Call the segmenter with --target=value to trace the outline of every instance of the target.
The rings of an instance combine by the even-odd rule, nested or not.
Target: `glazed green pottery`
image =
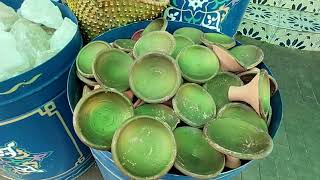
[[[182,76],[187,80],[191,82],[199,83],[203,83],[211,79],[218,73],[219,69],[219,61],[216,55],[208,48],[204,46],[198,45],[193,45],[183,49],[178,55],[176,59],[177,59],[180,68],[182,73]]]
[[[122,125],[115,133],[112,143],[112,156],[115,163],[120,170],[126,175],[133,179],[156,179],[166,174],[170,170],[174,163],[177,151],[175,139],[170,127],[166,123],[157,120],[149,116],[135,116]]]
[[[133,50],[133,54],[135,58],[138,58],[144,55],[154,52],[159,52],[170,55],[172,54],[175,48],[176,44],[174,37],[169,33],[165,31],[153,31],[141,37],[136,43]]]
[[[190,38],[179,35],[175,35],[174,37],[176,41],[176,46],[174,52],[172,53],[172,57],[174,58],[178,57],[177,56],[181,51],[183,49],[189,46],[194,45],[194,43]]]
[[[84,83],[89,86],[93,87],[99,84],[97,83],[99,82],[95,82],[97,81],[93,78],[87,78],[83,76],[79,73],[79,71],[76,72],[78,78]]]
[[[102,89],[98,89],[88,93],[78,102],[74,111],[73,125],[76,132],[81,141],[90,147],[101,150],[106,150],[110,149],[114,133],[119,126],[129,118],[134,115],[134,111],[131,102],[119,92],[110,90],[106,91]]]
[[[153,117],[158,120],[167,123],[171,128],[173,130],[175,129],[180,120],[174,112],[173,109],[165,105],[161,104],[145,104],[135,109],[135,115],[145,115]]]
[[[261,129],[265,131],[266,132],[268,132],[268,128],[265,120],[260,117],[252,108],[244,104],[240,103],[231,103],[226,105],[218,112],[217,117],[218,118],[226,118],[224,117],[232,118],[236,118],[240,120],[245,121],[256,127]]]
[[[235,40],[232,38],[226,35],[218,33],[205,33],[201,36],[201,40],[206,46],[210,47],[215,44],[221,45],[223,47],[227,49],[229,49],[235,46],[236,44]]]
[[[253,68],[263,61],[264,57],[264,55],[263,51],[259,47],[252,45],[241,45],[231,49],[230,52],[236,59],[239,64],[247,70]]]
[[[162,18],[158,18],[158,19],[152,21],[144,30],[141,35],[143,36],[151,32],[156,31],[165,31],[168,25],[168,23],[166,19]]]
[[[180,127],[173,131],[177,146],[177,157],[174,166],[181,172],[186,175],[199,179],[207,179],[212,178],[220,174],[224,168],[225,162],[225,156],[221,153],[210,146],[203,135],[202,131],[199,129],[191,127]]]
[[[214,118],[216,114],[216,106],[214,101],[210,94],[202,87],[200,85],[192,83],[186,83],[181,86],[172,101],[173,107],[175,112],[181,119],[183,121],[187,124],[194,127],[203,127],[206,123]]]
[[[102,52],[96,57],[96,59],[93,64],[93,68],[94,76],[97,81],[101,85],[102,85],[107,88],[113,88],[121,92],[126,91],[129,87],[129,69],[133,62],[133,59],[127,53],[123,51],[118,49],[113,48]]]
[[[103,41],[93,41],[82,48],[78,54],[76,59],[76,63],[77,71],[84,77],[88,78],[92,78],[94,77],[93,74],[92,65],[96,57],[100,52],[108,49],[112,47],[107,43]]]
[[[182,27],[184,28],[177,29],[174,33],[174,35],[179,35],[190,38],[195,44],[201,44],[201,37],[203,33],[201,30],[195,28],[187,27]]]
[[[129,39],[118,39],[113,42],[113,46],[117,48],[126,52],[131,52],[133,49],[136,42],[136,41]]]
[[[214,99],[217,109],[218,110],[228,103],[229,103],[228,94],[228,93],[230,86],[241,86],[244,84],[243,83],[239,77],[231,73],[227,72],[219,72],[216,76],[204,84],[204,87],[212,97]]]
[[[217,150],[225,154],[236,158],[248,160],[260,159],[264,158],[269,155],[272,151],[273,147],[273,143],[272,139],[267,132],[245,121],[232,117],[233,118],[228,117],[224,118],[218,118],[214,120],[207,123],[204,129],[204,133],[209,143]]]
[[[137,97],[148,103],[161,103],[166,101],[170,99],[174,96],[178,89],[181,83],[181,74],[179,68],[177,64],[173,58],[167,55],[160,53],[151,53],[143,56],[135,61],[130,70],[129,75],[129,81],[131,89]],[[152,33],[150,33],[145,36],[147,36]]]

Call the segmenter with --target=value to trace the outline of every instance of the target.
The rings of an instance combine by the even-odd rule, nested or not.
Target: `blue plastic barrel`
[[[82,45],[82,40],[79,30],[71,41],[63,50],[50,60],[32,70],[0,83],[0,175],[13,179],[72,179],[78,176],[91,166],[94,161],[89,148],[82,144],[75,134],[72,124],[72,113],[68,105],[66,90],[67,77],[71,65]],[[76,17],[72,13],[67,7],[59,3],[55,3],[60,9],[64,17],[67,17],[77,23]],[[0,0],[7,5],[17,9],[21,6],[22,0]]]
[[[117,167],[112,159],[112,154],[108,151],[101,151],[92,149],[93,156],[94,156],[101,172],[105,180],[129,180],[129,178],[123,175]],[[114,29],[107,32],[96,38],[95,40],[100,40],[108,42],[112,42],[117,39],[122,38],[130,38],[132,34],[138,30],[146,27],[149,23],[149,20],[144,22],[135,23],[127,26]],[[82,96],[83,83],[77,78],[76,73],[76,67],[73,65],[70,71],[68,82],[68,97],[71,109],[75,109],[74,108],[76,104]],[[282,103],[280,93],[278,90],[277,92],[271,99],[271,104],[273,112],[272,117],[271,123],[269,129],[269,134],[274,137],[279,127],[282,117]],[[213,32],[210,29],[196,25],[187,23],[169,21],[167,31],[173,33],[177,29],[183,27],[194,27],[200,29],[204,32]],[[241,173],[252,161],[247,161],[240,167],[236,169],[230,170],[225,171],[215,178],[221,180],[226,180]],[[176,173],[171,172],[160,179],[165,180],[193,180],[193,178]],[[268,70],[271,75],[270,70],[262,63],[258,67]]]

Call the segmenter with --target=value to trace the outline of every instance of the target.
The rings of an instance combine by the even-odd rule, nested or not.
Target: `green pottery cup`
[[[226,35],[218,33],[203,33],[201,37],[201,41],[207,46],[211,48],[213,44],[214,45],[217,44],[225,48],[225,49],[229,49],[235,46],[236,45],[236,41],[232,38]]]
[[[177,64],[173,58],[167,55],[160,53],[151,53],[143,56],[136,60],[131,67],[129,74],[129,83],[131,89],[137,97],[148,103],[161,103],[166,101],[170,99],[174,96],[178,89],[181,83],[181,73]],[[145,36],[147,36],[152,33],[150,33]]]
[[[262,50],[258,47],[253,45],[239,45],[241,46],[237,46],[231,49],[230,52],[236,59],[239,64],[247,70],[248,70],[255,67],[260,63],[262,62],[264,58],[264,54]]]
[[[219,72],[216,76],[204,84],[204,87],[212,97],[214,99],[217,109],[218,110],[222,108],[225,105],[229,103],[228,94],[228,93],[230,86],[241,86],[244,84],[243,83],[239,77],[234,74],[227,72]]]
[[[165,105],[161,104],[145,104],[135,109],[135,115],[143,115],[150,116],[160,121],[162,121],[168,124],[171,128],[173,130],[175,129],[180,120],[174,112],[173,109]]]
[[[186,175],[199,179],[206,179],[213,178],[220,174],[223,171],[225,163],[225,156],[221,153],[210,146],[203,135],[203,132],[199,129],[191,127],[180,127],[174,130],[174,134],[177,146],[177,157],[174,166],[181,172]]]
[[[194,43],[190,38],[179,35],[175,35],[174,37],[176,41],[176,46],[174,52],[172,53],[172,57],[174,58],[178,57],[177,56],[181,51],[183,49],[189,46],[194,45]]]
[[[88,78],[92,78],[94,77],[92,67],[92,65],[96,57],[99,53],[103,51],[111,48],[111,46],[107,43],[103,41],[93,41],[82,48],[78,54],[76,59],[76,63],[77,71],[84,77]]]
[[[164,18],[159,18],[157,19],[152,21],[144,30],[141,35],[143,36],[151,32],[156,31],[165,31],[168,25],[168,23],[166,19]]]
[[[122,125],[115,133],[112,143],[112,156],[115,163],[120,170],[126,175],[133,179],[157,179],[167,173],[173,165],[175,160],[177,151],[175,139],[170,127],[165,123],[148,116],[135,116]]]
[[[111,146],[113,136],[118,127],[129,118],[134,115],[134,111],[131,102],[119,92],[110,90],[106,91],[102,89],[98,89],[88,93],[83,97],[79,101],[74,111],[73,123],[75,131],[78,136],[83,143],[92,148],[100,150],[109,150]]]
[[[93,64],[93,70],[94,76],[97,81],[100,85],[102,85],[107,88],[112,88],[122,92],[126,91],[129,87],[129,70],[133,62],[133,59],[127,53],[123,51],[118,49],[113,48],[102,52],[98,54]]]
[[[176,59],[177,59],[180,68],[182,73],[182,76],[187,80],[191,82],[199,83],[203,83],[211,79],[218,73],[219,69],[219,61],[216,55],[208,48],[204,46],[200,45],[193,45],[183,49],[178,55]]]
[[[137,41],[135,41],[131,39],[118,39],[114,41],[113,44],[114,47],[124,51],[127,52],[132,52],[133,49],[136,42]]]
[[[208,122],[204,128],[204,133],[208,142],[213,147],[217,150],[225,154],[236,158],[248,160],[262,159],[268,156],[272,151],[273,147],[273,143],[272,139],[268,133],[261,129],[245,121],[232,117],[233,118],[227,117],[223,118],[217,118],[212,121]]]
[[[174,111],[181,119],[183,121],[187,124],[194,127],[203,127],[206,123],[214,118],[216,114],[216,106],[214,101],[210,94],[202,87],[200,85],[192,83],[186,83],[181,86],[172,101]]]
[[[194,28],[188,27],[184,27],[179,29],[178,29],[172,34],[177,35],[179,35],[189,38],[196,44],[200,44],[202,43],[201,41],[201,37],[203,33],[201,30]]]

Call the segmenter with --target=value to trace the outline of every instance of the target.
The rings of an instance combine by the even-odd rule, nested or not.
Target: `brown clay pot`
[[[245,71],[245,68],[240,65],[236,60],[234,56],[230,54],[228,50],[219,45],[214,44],[214,45],[211,46],[213,51],[214,51],[216,55],[217,55],[220,62],[220,66],[221,70],[225,71],[234,72],[241,72]]]
[[[226,159],[225,166],[231,169],[233,169],[237,168],[241,166],[241,162],[239,158],[234,157],[227,155],[225,155],[225,161]]]

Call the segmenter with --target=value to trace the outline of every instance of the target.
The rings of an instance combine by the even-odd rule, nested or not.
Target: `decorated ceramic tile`
[[[259,22],[261,22],[272,25],[278,25],[280,20],[280,12],[279,14],[280,8],[273,7],[262,5],[251,3],[250,3],[247,8],[245,13],[244,18],[252,20]]]
[[[257,4],[264,5],[275,6],[279,6],[281,2],[281,0],[251,0],[252,3]]]
[[[320,1],[318,0],[282,0],[280,4],[279,3],[279,7],[286,8],[299,11],[315,12],[319,12],[320,10]]]

